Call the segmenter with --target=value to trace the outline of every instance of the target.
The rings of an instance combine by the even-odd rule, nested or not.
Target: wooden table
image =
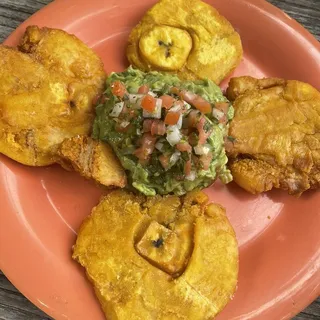
[[[27,300],[6,278],[0,271],[0,320],[47,320],[51,319]],[[28,18],[32,14],[50,2],[50,0],[0,0],[0,43],[22,22]],[[268,1],[279,7],[302,24],[320,40],[320,0],[270,0]],[[293,320],[320,320],[320,298],[297,316]],[[269,319],[272,320],[279,320],[277,319]]]

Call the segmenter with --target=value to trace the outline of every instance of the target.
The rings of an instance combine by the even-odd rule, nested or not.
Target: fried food
[[[227,93],[229,99],[233,101],[235,112],[234,118],[230,126],[228,146],[228,153],[230,161],[230,167],[235,182],[248,191],[254,194],[277,188],[288,190],[289,194],[301,195],[306,190],[320,188],[320,93],[310,85],[299,81],[288,81],[281,79],[255,79],[251,77],[240,77],[231,79]]]
[[[19,47],[20,51],[0,45],[0,152],[21,163],[32,166],[42,166],[54,163],[57,149],[63,140],[81,134],[90,134],[94,115],[93,99],[103,92],[106,77],[101,60],[96,54],[77,38],[61,30],[42,28],[32,26],[27,28]]]
[[[203,79],[210,79],[218,84],[237,67],[241,60],[243,51],[239,34],[234,29],[230,23],[211,6],[199,0],[161,0],[148,11],[137,26],[131,32],[127,49],[127,56],[130,63],[134,66],[144,71],[157,70],[177,73],[180,78],[188,80]]]
[[[216,204],[207,204],[208,198],[203,192],[193,192],[182,198],[176,196],[150,197],[137,196],[123,191],[114,191],[102,199],[99,205],[93,209],[92,214],[82,223],[74,250],[73,256],[85,269],[99,299],[107,319],[142,319],[146,320],[161,319],[212,319],[231,299],[236,287],[238,271],[238,251],[236,237],[222,207]]]
[[[78,172],[87,179],[92,179],[104,186],[110,186],[125,187],[127,182],[126,174],[119,161],[112,150],[110,146],[105,143],[98,141],[86,136],[76,136],[63,141],[58,150],[58,157],[57,161],[66,169],[72,169]]]

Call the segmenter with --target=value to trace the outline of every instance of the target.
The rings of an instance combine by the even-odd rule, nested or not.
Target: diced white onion
[[[141,100],[143,96],[142,94],[129,94],[128,97],[129,97],[129,101],[131,104],[135,104],[139,102],[139,100]]]
[[[181,113],[180,116],[176,125],[177,125],[177,126],[180,130],[182,127],[183,120],[183,116]]]
[[[156,103],[155,110],[153,112],[149,112],[145,110],[143,110],[143,117],[148,118],[150,118],[161,119],[161,115],[162,101],[161,99],[156,99]]]
[[[153,97],[156,97],[157,96],[154,92],[150,91],[147,93]]]
[[[118,102],[120,103],[116,103],[113,108],[112,112],[110,114],[111,117],[119,117],[120,114],[123,109],[124,105],[124,102]]]
[[[194,147],[194,151],[196,155],[207,155],[210,151],[210,146],[207,144],[203,145],[198,145]]]
[[[182,109],[180,105],[174,105],[174,106],[170,108],[170,112],[178,112],[182,110],[180,109]]]
[[[190,174],[185,177],[187,179],[185,180],[194,181],[196,178],[196,172],[195,171],[191,171]]]
[[[222,119],[224,116],[225,115],[222,111],[215,108],[213,108],[212,113],[213,117],[214,117],[218,120]]]
[[[179,160],[181,153],[179,151],[175,151],[177,152],[174,152],[171,156],[169,161],[171,166],[175,165],[178,160]]]
[[[191,105],[188,103],[184,101],[184,106],[186,110],[187,110],[191,109]]]
[[[129,121],[124,121],[120,123],[120,125],[122,128],[126,128],[130,123]]]
[[[177,125],[172,125],[174,126],[167,126],[167,136],[166,138],[170,145],[173,146],[180,142],[181,138],[182,138],[181,133]]]
[[[163,150],[164,144],[163,143],[159,141],[159,142],[156,143],[155,146],[156,149],[162,152]]]

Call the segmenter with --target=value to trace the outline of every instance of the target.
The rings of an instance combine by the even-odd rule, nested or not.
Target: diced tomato
[[[197,125],[197,127],[199,134],[199,139],[198,143],[201,145],[205,143],[209,136],[210,136],[211,132],[210,130],[206,132],[204,129],[204,126],[206,122],[206,120],[203,115],[199,121]]]
[[[123,98],[123,96],[124,96],[126,92],[126,88],[124,84],[123,83],[119,81],[115,81],[111,86],[112,89],[111,90],[113,94],[113,95],[117,96],[121,98]]]
[[[210,103],[201,97],[199,95],[192,103],[194,106],[196,108],[201,112],[204,114],[207,114],[212,112],[212,107]]]
[[[169,168],[170,160],[170,156],[168,155],[163,154],[159,156],[159,160],[161,164],[164,169],[168,169]]]
[[[155,110],[156,104],[156,99],[150,95],[148,94],[144,96],[141,102],[141,105],[143,109],[149,112],[153,112]]]
[[[200,158],[200,163],[202,164],[202,168],[205,170],[208,170],[210,166],[211,160],[212,162],[213,155],[209,153],[206,155],[201,155]]]
[[[143,123],[143,131],[145,132],[149,132],[151,131],[151,127],[153,122],[153,120],[149,119],[145,119]]]
[[[182,152],[190,152],[192,151],[192,147],[191,146],[188,142],[184,141],[179,143],[176,145],[177,150],[181,151]]]
[[[185,178],[185,176],[180,174],[181,175],[176,175],[174,176],[175,180],[179,181],[183,181]]]
[[[143,165],[145,165],[149,162],[150,158],[150,155],[147,154],[145,150],[141,147],[137,149],[136,149],[134,153],[135,156],[139,159],[139,163]]]
[[[227,117],[225,114],[220,120],[219,118],[219,123],[224,124],[226,124],[228,122]]]
[[[159,98],[162,100],[162,107],[164,107],[166,109],[170,109],[173,105],[175,101],[176,100],[172,97],[168,95],[164,95]]]
[[[199,112],[195,110],[193,110],[189,113],[188,118],[188,126],[192,128],[192,127],[196,127],[199,120]]]
[[[149,160],[154,148],[157,138],[152,136],[150,133],[146,133],[142,136],[141,143],[141,147],[135,150],[134,155],[138,158],[140,163],[142,164],[146,164]]]
[[[185,175],[188,176],[191,172],[191,160],[188,160],[185,164],[184,169]]]
[[[168,112],[166,115],[165,120],[165,124],[172,125],[174,125],[178,123],[181,113],[179,112]]]
[[[153,152],[157,138],[152,136],[152,135],[148,133],[144,133],[142,137],[141,144],[142,147],[148,149],[150,155]]]
[[[197,99],[198,99],[199,96],[197,94],[191,93],[193,92],[183,90],[182,92],[181,90],[180,96],[183,100],[189,103],[193,104],[193,102]]]
[[[156,137],[154,137],[149,133],[144,133],[141,140],[141,147],[137,149],[136,149],[134,153],[136,157],[138,157],[141,163],[143,163],[148,160],[150,155],[153,153],[155,146],[156,141]]]
[[[225,150],[228,152],[232,152],[232,151],[234,148],[234,142],[227,137],[224,138],[224,142]]]
[[[229,108],[229,103],[227,102],[216,102],[215,104],[215,108],[221,111],[226,115],[227,115]]]
[[[219,102],[215,103],[215,108],[223,112],[224,114],[224,116],[219,119],[219,123],[226,124],[228,122],[227,115],[229,108],[229,103],[227,102]]]
[[[166,133],[166,129],[165,124],[163,121],[159,120],[155,120],[152,122],[151,129],[151,134],[154,135],[161,135],[161,136],[165,134]]]
[[[147,94],[149,91],[149,87],[147,85],[143,85],[138,89],[138,93],[141,94]]]
[[[181,94],[181,90],[176,87],[172,87],[171,89],[170,87],[170,93],[174,94],[179,95]]]

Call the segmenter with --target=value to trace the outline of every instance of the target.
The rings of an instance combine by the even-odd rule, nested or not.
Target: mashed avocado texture
[[[227,134],[228,124],[233,116],[233,109],[230,103],[223,95],[219,87],[209,80],[183,81],[173,75],[156,72],[145,73],[130,67],[125,72],[113,73],[109,76],[105,93],[96,108],[96,116],[94,124],[93,137],[109,143],[119,158],[123,166],[127,171],[130,184],[135,188],[146,195],[165,194],[172,193],[178,195],[182,195],[191,190],[205,188],[218,178],[225,184],[233,180],[230,172],[226,167],[227,159],[224,147],[224,140]]]

